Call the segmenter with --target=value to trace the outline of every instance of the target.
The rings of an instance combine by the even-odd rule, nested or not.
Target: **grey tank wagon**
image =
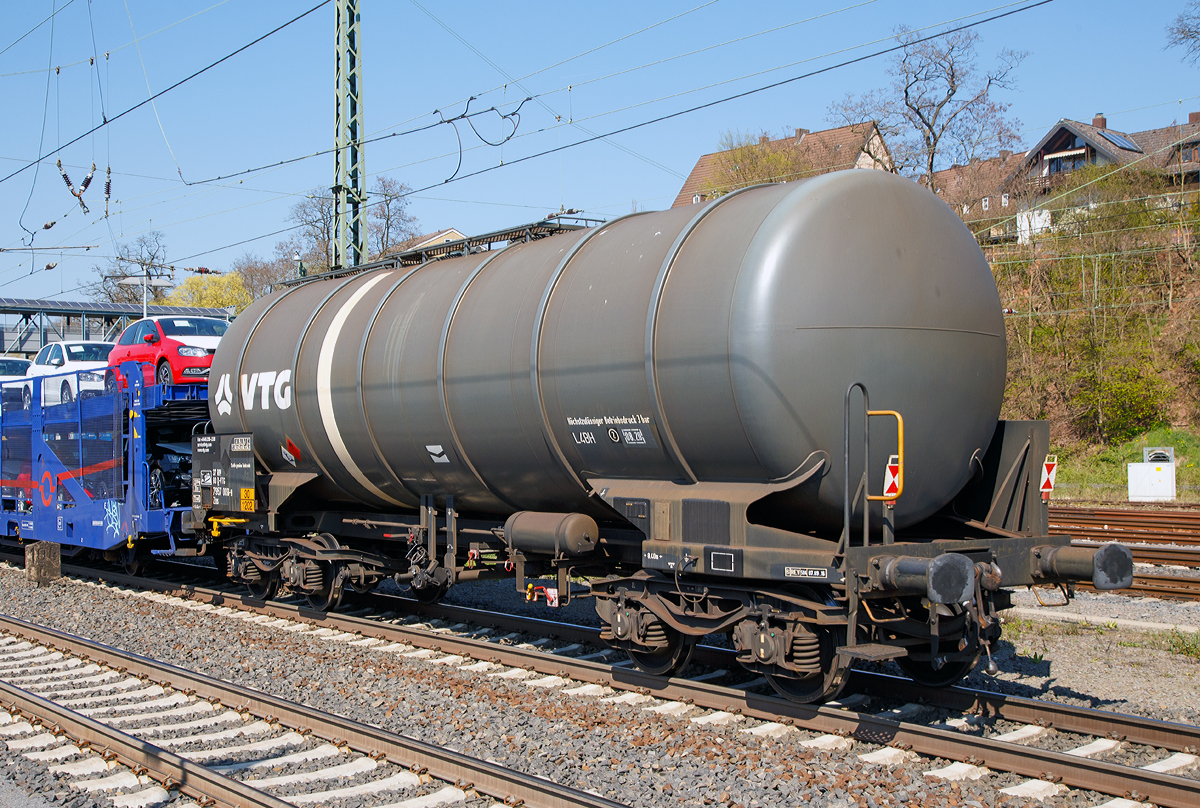
[[[1133,566],[1127,548],[1080,550],[1049,534],[1039,475],[1049,446],[1045,423],[999,421],[1007,347],[1000,302],[988,265],[968,229],[937,197],[915,183],[876,171],[842,171],[798,182],[743,189],[702,205],[627,216],[586,229],[534,224],[499,249],[480,250],[468,242],[440,257],[414,253],[289,286],[256,301],[231,325],[212,363],[209,450],[195,452],[192,530],[224,544],[230,573],[264,597],[285,586],[320,608],[334,607],[347,589],[366,591],[388,576],[408,584],[420,599],[436,599],[453,584],[486,577],[558,575],[557,598],[594,597],[608,638],[645,670],[668,675],[685,664],[697,637],[728,631],[743,665],[765,675],[780,692],[803,702],[832,697],[855,659],[894,659],[917,680],[944,686],[964,676],[997,637],[1006,587],[1085,580],[1105,589],[1129,585]],[[579,575],[594,580],[588,589],[570,586]]]

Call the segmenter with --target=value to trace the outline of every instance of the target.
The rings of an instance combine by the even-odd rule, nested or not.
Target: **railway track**
[[[1051,506],[1050,511],[1050,534],[1071,536],[1073,546],[1095,546],[1104,542],[1119,541],[1130,547],[1136,564],[1183,567],[1200,570],[1200,510],[1163,510],[1065,507]],[[1200,577],[1151,573],[1141,573],[1134,576],[1133,586],[1119,593],[1139,596],[1183,600],[1200,600]],[[1085,584],[1078,584],[1080,589],[1091,589]]]
[[[1135,544],[1169,544],[1200,548],[1200,510],[1162,510],[1070,507],[1050,506],[1049,511],[1050,534],[1066,535],[1095,542],[1120,541]]]
[[[275,808],[326,804],[350,799],[381,808],[436,808],[440,806],[479,805],[618,808],[619,803],[263,693],[0,614],[0,722],[0,740],[27,759],[43,763],[72,791],[110,794],[120,808],[148,808],[185,796],[199,805]]]
[[[661,679],[607,661],[596,629],[440,605],[422,606],[406,599],[379,596],[355,614],[327,614],[284,602],[262,602],[222,590],[153,581],[72,568],[69,573],[106,579],[123,586],[152,588],[134,594],[159,602],[267,623],[283,621],[285,629],[324,643],[348,642],[433,663],[524,682],[532,688],[555,689],[572,698],[603,698],[685,720],[714,725],[735,723],[756,736],[807,732],[800,744],[813,749],[845,750],[853,743],[863,764],[888,765],[917,755],[950,763],[929,769],[929,778],[953,779],[987,777],[989,771],[1014,773],[1031,779],[1005,790],[1004,795],[1037,799],[1074,787],[1114,796],[1103,804],[1115,808],[1147,800],[1159,806],[1195,806],[1200,800],[1200,781],[1184,775],[1199,764],[1200,728],[1078,707],[963,689],[929,690],[897,678],[856,671],[852,686],[907,701],[901,708],[874,714],[850,709],[856,698],[839,705],[801,705],[758,693],[762,680],[722,683],[736,667],[731,651],[707,647],[698,648],[697,658],[714,669],[694,679]],[[1051,731],[1080,742],[1066,752],[1038,747],[1038,738]],[[1102,759],[1122,750],[1145,765],[1126,765]],[[524,633],[539,637],[533,642],[520,642]]]

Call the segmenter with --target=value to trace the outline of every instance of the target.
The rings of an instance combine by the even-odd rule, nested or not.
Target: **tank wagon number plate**
[[[193,504],[198,511],[208,509],[227,512],[252,512],[256,510],[253,439],[251,434],[220,434],[193,436]]]
[[[785,578],[816,579],[828,579],[828,568],[787,566],[784,569]]]

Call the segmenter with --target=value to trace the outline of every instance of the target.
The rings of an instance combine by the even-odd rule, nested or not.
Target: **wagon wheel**
[[[447,592],[449,587],[447,582],[442,582],[423,587],[417,587],[410,585],[409,589],[412,597],[420,603],[427,605],[431,605],[438,602]]]
[[[341,604],[343,591],[341,586],[337,584],[337,577],[343,567],[339,562],[317,562],[321,572],[321,586],[317,589],[306,593],[308,604],[313,610],[325,612],[336,610]],[[339,545],[333,536],[325,532],[314,537],[317,543],[327,549],[338,549]]]
[[[805,657],[809,664],[816,663],[816,670],[805,672],[777,668],[772,672],[765,672],[764,677],[777,693],[790,701],[801,703],[821,702],[835,697],[844,687],[852,664],[849,659],[838,654],[836,650],[846,642],[846,627],[809,628],[800,634],[793,633],[791,655],[794,663]],[[790,589],[790,594],[817,604],[831,605],[835,602],[830,591],[822,587],[797,586]]]
[[[837,631],[833,629],[822,629],[817,636],[816,649],[819,655],[820,669],[807,675],[798,675],[792,671],[765,673],[764,677],[777,693],[790,701],[801,703],[812,703],[827,700],[836,696],[844,687],[850,668],[850,662],[835,652],[845,635],[844,631]]]
[[[137,553],[136,547],[123,546],[120,552],[119,561],[127,575],[132,576],[137,576],[146,568],[146,559],[139,557]]]
[[[934,688],[944,688],[955,684],[970,673],[979,661],[980,653],[979,649],[968,659],[946,660],[938,670],[933,667],[931,656],[932,647],[931,643],[926,642],[909,647],[909,656],[897,658],[895,662],[905,675],[909,676],[915,683]],[[943,652],[957,650],[962,634],[949,637],[942,636],[939,641],[939,647]],[[949,606],[952,611],[961,613],[962,607],[956,604]]]
[[[250,597],[260,600],[266,601],[272,599],[278,591],[280,583],[279,575],[275,572],[262,572],[260,569],[260,577],[254,581],[249,580],[245,581]]]
[[[650,651],[641,651],[630,648],[627,652],[629,658],[638,669],[649,674],[659,676],[671,676],[681,671],[689,662],[695,646],[695,637],[688,636],[668,627],[664,626],[667,642],[667,647]]]

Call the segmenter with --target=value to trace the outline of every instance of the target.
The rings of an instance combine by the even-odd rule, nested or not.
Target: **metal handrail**
[[[903,492],[904,480],[904,424],[902,414],[893,410],[871,410],[869,403],[869,392],[862,382],[854,382],[847,389],[844,399],[844,481],[843,526],[836,556],[842,557],[850,546],[850,525],[853,506],[861,497],[863,504],[863,546],[869,545],[869,502],[879,502],[892,503],[899,499]],[[897,491],[893,494],[870,495],[868,484],[869,446],[869,419],[874,416],[894,417],[897,423],[898,453]],[[850,434],[849,429],[851,396],[855,388],[861,389],[864,406],[864,438],[863,471],[854,494],[850,495]]]

